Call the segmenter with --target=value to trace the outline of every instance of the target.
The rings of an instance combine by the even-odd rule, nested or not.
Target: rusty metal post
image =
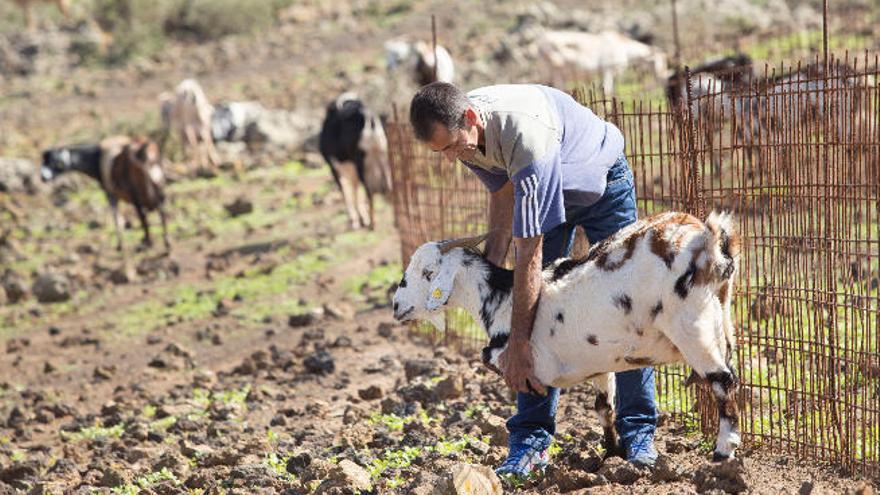
[[[828,62],[828,40],[829,36],[828,27],[828,0],[823,0],[823,63],[826,75],[829,69]]]

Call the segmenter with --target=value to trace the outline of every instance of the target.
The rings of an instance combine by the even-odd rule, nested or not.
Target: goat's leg
[[[124,220],[118,207],[118,200],[115,196],[108,194],[107,197],[111,208],[111,212],[113,216],[114,224],[117,240],[117,251],[122,251],[123,247],[123,243],[122,232]]]
[[[613,71],[609,69],[605,69],[603,72],[603,85],[605,94],[610,96],[613,92]]]
[[[140,204],[136,203],[134,205],[141,223],[144,233],[144,237],[141,243],[142,247],[152,247],[152,242],[150,236],[148,222],[144,208]]]
[[[355,193],[358,185],[356,172],[354,163],[350,162],[336,162],[336,169],[339,174],[339,182],[341,191],[352,229],[359,229],[361,225],[357,209],[355,206]]]
[[[711,311],[707,311],[691,321],[680,321],[678,327],[666,335],[679,350],[686,361],[700,377],[706,379],[710,384],[716,399],[719,417],[719,430],[713,457],[716,461],[732,458],[740,442],[738,427],[738,410],[736,399],[738,380],[733,370],[725,359],[727,342],[724,332],[720,304]]]
[[[163,239],[166,251],[170,253],[171,247],[168,234],[166,214],[163,206],[158,206],[157,210],[160,217],[163,233]]]
[[[368,190],[366,190],[367,205],[368,209],[369,227],[370,230],[375,230],[375,222],[374,199],[374,195]]]
[[[366,226],[370,229],[373,230],[372,219],[372,211],[369,203],[371,199],[369,193],[366,189],[364,183],[355,184],[355,202],[358,213],[360,219],[361,225]]]
[[[195,155],[196,166],[201,167],[203,163],[202,152],[198,142],[198,138],[195,131],[192,126],[186,125],[183,130],[185,154],[190,159],[194,149],[196,156]]]
[[[208,162],[211,167],[216,169],[219,165],[220,160],[213,142],[213,138],[209,128],[203,128],[201,134],[201,139],[202,143],[205,148]]]
[[[615,414],[613,407],[615,396],[615,389],[616,385],[615,378],[613,373],[607,373],[597,376],[591,380],[597,391],[597,395],[595,401],[595,410],[603,430],[603,440],[602,444],[606,451],[606,457],[618,455],[621,453],[616,432],[614,428]]]
[[[26,24],[28,32],[32,33],[35,32],[37,27],[35,18],[33,12],[32,6],[28,3],[24,8],[23,6],[23,11],[25,16]]]

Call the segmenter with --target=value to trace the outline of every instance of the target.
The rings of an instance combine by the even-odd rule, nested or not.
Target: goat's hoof
[[[714,451],[713,454],[712,461],[715,462],[723,462],[727,460],[732,459],[734,458],[733,454],[723,454],[717,451]]]

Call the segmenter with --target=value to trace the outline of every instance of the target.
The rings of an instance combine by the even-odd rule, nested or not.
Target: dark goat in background
[[[139,138],[133,139],[123,136],[116,136],[104,140],[99,143],[59,147],[45,150],[42,156],[41,177],[47,182],[64,173],[71,171],[79,171],[98,181],[106,195],[113,214],[118,244],[117,249],[122,250],[123,244],[121,232],[123,219],[118,209],[119,199],[134,205],[144,231],[143,246],[152,246],[146,212],[158,211],[162,224],[165,249],[170,250],[164,202],[165,197],[163,190],[164,175],[160,166],[159,150],[156,142]]]
[[[319,140],[319,149],[330,167],[333,176],[342,193],[352,228],[374,227],[374,194],[387,194],[391,189],[391,175],[387,155],[387,140],[380,118],[366,109],[362,102],[353,93],[345,93],[328,105]],[[367,197],[362,197],[360,186],[362,185]]]

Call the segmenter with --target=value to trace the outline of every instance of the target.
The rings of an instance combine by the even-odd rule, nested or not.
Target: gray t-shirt
[[[468,97],[484,122],[485,154],[478,150],[474,158],[463,163],[476,173],[491,192],[498,190],[509,180],[513,180],[515,200],[514,237],[531,237],[545,233],[565,221],[565,206],[590,206],[604,194],[607,171],[623,152],[624,142],[622,134],[614,125],[599,118],[589,109],[579,104],[569,95],[553,88],[536,85],[495,85],[476,89],[468,93]]]

